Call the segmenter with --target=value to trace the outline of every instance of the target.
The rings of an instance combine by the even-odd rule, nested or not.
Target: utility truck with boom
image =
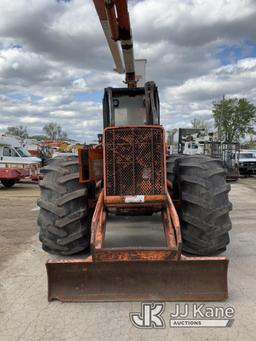
[[[101,144],[93,147],[85,147],[79,150],[79,157],[61,157],[54,159],[43,169],[45,176],[40,183],[41,196],[38,202],[40,209],[38,220],[40,228],[39,238],[45,251],[63,256],[63,258],[52,258],[46,264],[48,276],[48,300],[58,299],[62,301],[133,301],[152,300],[171,301],[184,300],[217,301],[226,299],[228,295],[227,286],[228,258],[216,255],[225,250],[229,240],[228,232],[231,227],[229,215],[231,205],[228,199],[229,186],[225,180],[225,171],[220,160],[198,155],[180,156],[174,160],[166,157],[165,130],[160,124],[160,108],[157,85],[153,82],[148,82],[142,87],[137,86],[131,27],[126,0],[93,0],[118,72],[124,72],[127,87],[115,88],[109,87],[105,89],[103,100],[103,139]],[[126,219],[140,216],[143,220],[154,215],[159,217],[162,227],[163,242],[161,246],[151,245],[109,245],[106,241],[109,219],[114,216]],[[131,229],[139,228],[135,223]],[[69,256],[79,254],[74,258]]]

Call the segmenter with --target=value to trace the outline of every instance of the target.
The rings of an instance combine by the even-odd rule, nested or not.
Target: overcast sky
[[[35,0],[1,0],[0,5],[0,133],[4,133],[8,126],[19,125],[26,125],[30,134],[41,134],[43,125],[52,121],[58,122],[70,137],[83,141],[92,141],[102,129],[102,112],[101,103],[103,88],[107,86],[122,86],[123,77],[113,72],[113,64],[92,0]],[[129,7],[135,47],[135,58],[147,58],[147,80],[154,80],[159,87],[161,104],[161,122],[166,128],[187,127],[193,118],[206,119],[212,123],[211,112],[212,102],[221,98],[223,94],[227,96],[245,96],[256,104],[256,0],[147,0],[141,1],[129,0]]]

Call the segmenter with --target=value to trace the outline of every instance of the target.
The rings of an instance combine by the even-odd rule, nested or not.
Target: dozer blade
[[[224,257],[182,257],[181,261],[128,261],[106,262],[93,262],[90,256],[88,259],[50,260],[46,264],[48,276],[48,297],[49,301],[56,299],[62,301],[83,301],[87,302],[94,301],[141,301],[145,300],[164,301],[219,301],[227,299],[228,295],[227,284],[227,279],[228,259]]]

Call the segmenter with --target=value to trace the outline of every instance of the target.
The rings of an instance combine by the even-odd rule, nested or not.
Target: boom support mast
[[[119,73],[126,73],[126,82],[129,88],[136,87],[135,65],[134,58],[132,35],[129,16],[128,8],[127,4],[127,0],[93,0],[105,35],[114,61],[116,69],[115,70]],[[118,42],[119,41],[121,42],[121,46],[123,58],[121,56],[120,50]]]

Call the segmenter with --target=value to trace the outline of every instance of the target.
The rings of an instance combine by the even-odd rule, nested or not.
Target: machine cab
[[[108,127],[119,126],[151,125],[160,125],[159,100],[157,88],[154,82],[146,82],[145,87],[135,88],[106,88],[105,91],[103,101],[103,120],[104,128]]]
[[[154,82],[147,82],[144,88],[106,88],[103,103],[104,130],[103,141],[103,149],[105,173],[104,171],[105,196],[107,202],[109,197],[116,197],[127,196],[164,195],[166,191],[165,166],[165,135],[164,130],[160,125],[159,102],[157,88]]]

